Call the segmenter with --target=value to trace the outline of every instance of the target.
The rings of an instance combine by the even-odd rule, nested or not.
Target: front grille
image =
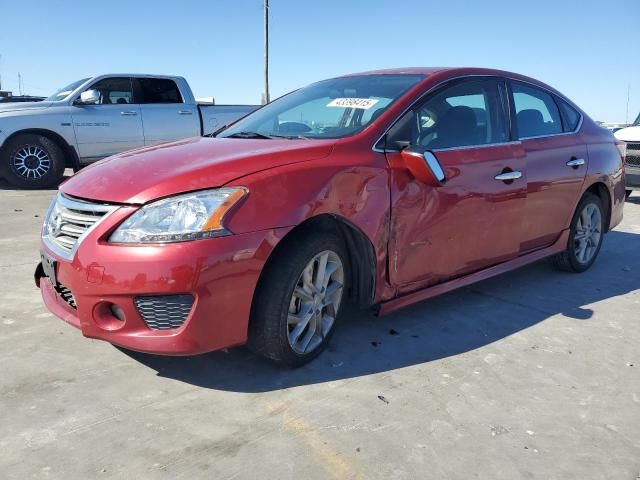
[[[77,309],[77,305],[73,293],[66,287],[58,282],[58,285],[54,287],[59,296],[69,305],[74,309]]]
[[[186,320],[191,310],[194,301],[192,295],[169,295],[167,296],[148,296],[135,298],[135,303],[139,313],[149,328],[153,330],[167,330],[179,328]]]
[[[626,143],[626,149],[625,164],[631,166],[640,167],[640,143]]]
[[[43,240],[54,250],[64,258],[70,259],[84,236],[111,212],[117,208],[116,206],[77,200],[70,198],[58,193],[49,210],[43,226]]]

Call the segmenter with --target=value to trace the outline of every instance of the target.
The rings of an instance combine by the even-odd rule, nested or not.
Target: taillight
[[[626,150],[627,146],[625,142],[616,139],[615,143],[618,150],[620,152],[621,158],[624,161],[626,154]]]

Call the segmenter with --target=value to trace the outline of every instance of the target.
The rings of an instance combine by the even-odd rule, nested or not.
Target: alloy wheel
[[[574,251],[577,261],[583,265],[589,263],[597,252],[602,236],[602,217],[601,212],[597,205],[593,203],[587,203],[581,212],[576,224],[576,231],[574,237]]]
[[[341,302],[345,275],[341,259],[335,252],[327,250],[317,254],[305,267],[299,277],[290,301],[287,322],[287,333],[289,344],[294,351],[299,354],[307,354],[313,351],[321,345],[333,327]]]
[[[51,160],[48,153],[41,147],[37,145],[23,145],[12,154],[11,163],[13,168],[16,173],[24,178],[33,180],[42,178],[48,173],[51,168]]]

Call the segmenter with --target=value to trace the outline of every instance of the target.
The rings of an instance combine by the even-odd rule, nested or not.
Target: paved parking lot
[[[329,351],[305,368],[289,371],[273,367],[241,348],[190,358],[164,358],[124,351],[102,342],[83,338],[79,331],[53,317],[44,308],[31,276],[38,260],[39,227],[53,191],[18,192],[1,183],[0,200],[0,477],[8,479],[51,478],[282,479],[415,478],[482,479],[637,479],[640,474],[640,197],[637,193],[626,205],[624,223],[606,237],[599,259],[590,271],[582,275],[561,274],[543,262],[417,305],[385,318],[363,317],[344,320]]]

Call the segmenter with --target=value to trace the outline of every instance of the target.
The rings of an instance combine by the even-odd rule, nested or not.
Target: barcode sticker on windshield
[[[336,107],[349,108],[362,109],[366,110],[378,103],[379,99],[353,98],[336,98],[329,103],[326,107]]]

